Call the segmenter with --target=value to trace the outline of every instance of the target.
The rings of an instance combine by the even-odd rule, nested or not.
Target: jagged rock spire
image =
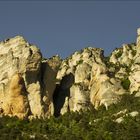
[[[140,28],[138,28],[137,31],[137,46],[139,46],[140,42]]]

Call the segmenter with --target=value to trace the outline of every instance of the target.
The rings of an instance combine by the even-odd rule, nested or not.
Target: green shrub
[[[81,61],[77,61],[77,65],[84,63],[83,62],[83,60],[79,60]]]
[[[120,50],[115,54],[116,58],[117,58],[121,57],[123,52],[124,51]]]
[[[135,56],[137,52],[136,50],[132,50],[132,55]]]
[[[57,117],[50,117],[50,119],[35,119],[31,121],[27,120],[19,120],[19,119],[15,117],[11,118],[7,117],[7,116],[0,118],[0,140],[27,140],[31,139],[42,140],[126,140],[139,139],[140,137],[140,115],[137,116],[133,118],[130,116],[125,116],[125,121],[119,124],[114,121],[114,117],[112,115],[122,110],[126,109],[130,111],[139,110],[140,110],[140,98],[137,98],[133,95],[128,94],[124,94],[121,99],[121,101],[117,104],[110,105],[108,110],[106,110],[103,106],[98,109],[100,110],[96,110],[92,107],[92,105],[90,110],[78,112],[73,112],[67,113],[62,116]]]
[[[130,86],[130,81],[127,77],[125,80],[124,78],[121,82],[121,86],[122,85],[124,89],[128,90]]]

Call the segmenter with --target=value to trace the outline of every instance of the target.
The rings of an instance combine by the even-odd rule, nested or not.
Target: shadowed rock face
[[[63,60],[60,59],[59,56],[54,56],[49,59],[43,59],[40,51],[37,47],[28,43],[23,37],[19,36],[0,42],[0,109],[0,113],[5,115],[16,116],[20,118],[24,118],[26,117],[30,118],[41,117],[43,118],[52,115],[58,116],[65,113],[69,111],[77,111],[90,109],[90,105],[92,105],[97,109],[103,104],[108,110],[108,106],[119,101],[122,94],[129,93],[136,93],[136,96],[140,96],[140,47],[139,28],[138,30],[138,37],[136,43],[128,44],[124,44],[121,48],[114,50],[108,58],[103,56],[103,50],[99,48],[93,48],[89,47],[82,50],[73,54],[69,57]]]
[[[54,101],[54,115],[56,116],[60,116],[58,115],[63,114],[69,111],[70,111],[69,108],[69,101],[68,101],[70,97],[70,89],[74,82],[74,77],[72,73],[69,74],[64,76],[61,81],[59,85],[57,85],[57,86],[54,93],[53,97]]]

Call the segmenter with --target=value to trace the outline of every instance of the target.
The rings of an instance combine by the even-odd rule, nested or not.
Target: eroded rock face
[[[5,94],[1,100],[1,105],[2,113],[6,114],[4,115],[18,116],[20,118],[24,118],[28,116],[29,114],[30,109],[29,104],[27,97],[27,93],[28,94],[26,90],[24,81],[22,77],[18,72],[17,74],[13,75],[11,79],[9,84],[8,93],[6,95]]]
[[[0,74],[1,72],[0,79],[0,101],[1,101],[6,98],[6,104],[9,104],[7,105],[3,104],[1,107],[2,110],[4,110],[4,114],[10,115],[16,115],[22,118],[30,115],[32,117],[45,117],[49,116],[52,112],[49,110],[54,108],[49,106],[52,104],[52,95],[55,88],[55,78],[57,71],[58,64],[59,64],[58,61],[54,60],[51,63],[51,60],[47,61],[45,66],[45,70],[42,72],[43,63],[42,62],[42,56],[39,49],[37,47],[26,42],[24,38],[20,36],[17,36],[17,37],[9,39],[0,43]],[[23,82],[24,80],[25,89],[23,90],[22,86],[19,79],[21,78]],[[16,80],[16,76],[12,76],[18,73],[20,73],[20,78],[19,76]],[[19,94],[18,97],[14,97],[16,96],[16,92]],[[26,102],[28,103],[28,107],[26,106]],[[11,107],[10,108],[11,105],[13,109],[11,112]],[[29,114],[27,110],[31,110]],[[19,113],[21,113],[21,117],[19,115]],[[56,65],[52,63],[58,63],[56,64]],[[26,91],[28,94],[24,93]],[[10,87],[9,85],[10,82]],[[14,85],[17,84],[16,86]],[[25,95],[27,96],[22,96]]]
[[[16,73],[20,73],[21,75],[24,79],[25,86],[28,93],[28,101],[30,106],[31,112],[33,109],[34,108],[41,108],[41,103],[38,99],[38,105],[32,104],[32,100],[29,100],[29,98],[34,98],[35,95],[38,94],[38,96],[41,96],[40,91],[37,93],[35,88],[38,88],[36,87],[35,86],[33,90],[32,86],[32,83],[37,84],[37,81],[38,83],[40,79],[40,75],[41,59],[42,57],[40,52],[38,48],[37,49],[34,45],[30,45],[30,44],[26,42],[24,38],[20,36],[17,36],[17,37],[9,39],[5,41],[0,43],[0,68],[1,66],[0,71],[1,72],[0,79],[0,85],[1,89],[0,93],[1,93],[0,97],[3,96],[11,96],[9,92],[7,91],[11,90],[12,84],[13,82],[13,86],[14,86],[14,82],[13,81],[10,85],[10,87],[8,87],[9,82],[10,84],[10,80]],[[40,114],[42,113],[32,111],[31,114],[33,115]],[[21,90],[21,92],[24,92],[22,89]],[[40,88],[40,83],[39,86]],[[32,87],[32,90],[29,89],[31,89]]]
[[[88,47],[90,48],[86,48],[80,52],[76,52],[71,56],[65,60],[63,60],[57,75],[57,79],[61,81],[65,81],[64,80],[67,75],[72,74],[75,80],[71,81],[69,77],[64,83],[62,88],[62,84],[60,87],[58,91],[58,96],[64,97],[63,98],[63,105],[61,105],[61,109],[59,109],[62,114],[63,114],[63,109],[66,113],[66,108],[67,106],[67,111],[77,111],[89,109],[91,103],[97,110],[99,106],[104,105],[105,105],[107,110],[110,104],[115,103],[119,100],[119,96],[125,93],[125,91],[121,85],[121,81],[118,79],[112,77],[107,73],[110,73],[104,61],[103,51],[100,49],[92,48]],[[67,98],[67,100],[64,99]],[[58,102],[60,101],[59,99]]]
[[[91,75],[90,88],[90,100],[93,105],[97,110],[99,106],[104,105],[105,105],[106,109],[108,109],[108,106],[114,103],[118,103],[116,102],[119,101],[119,96],[125,93],[125,91],[121,85],[121,81],[113,76],[111,76],[109,70],[106,66],[105,64],[101,64],[97,63],[98,64],[94,64],[91,72],[92,76]]]
[[[138,29],[137,32],[138,36],[136,42],[136,43],[127,44],[123,45],[123,47],[112,52],[112,54],[109,61],[118,66],[118,70],[115,73],[115,77],[121,79],[121,80],[124,79],[128,78],[130,85],[128,90],[131,94],[136,93],[136,96],[140,96],[140,76],[139,78],[140,72],[140,29]]]
[[[0,109],[0,113],[6,115],[14,116],[18,116],[19,118],[48,117],[52,115],[58,116],[67,112],[72,111],[77,111],[90,109],[90,105],[93,105],[97,110],[102,104],[108,109],[109,105],[113,104],[118,102],[123,94],[127,93],[136,93],[136,96],[140,96],[140,37],[140,29],[138,29],[138,37],[136,43],[125,44],[120,48],[113,51],[110,57],[104,57],[102,49],[89,47],[82,50],[73,54],[69,57],[63,60],[60,59],[59,56],[54,56],[49,59],[43,59],[39,49],[35,46],[28,43],[23,37],[19,36],[4,41],[0,43]]]
[[[104,75],[100,75],[100,78],[93,81],[95,82],[92,85],[90,95],[90,99],[92,104],[94,105],[95,109],[98,109],[99,106],[104,105],[108,110],[108,106],[114,103],[117,103],[119,101],[120,97],[120,95],[124,94],[125,92],[125,91],[122,87],[120,83],[120,80],[115,80],[117,79],[107,77],[104,73]]]
[[[54,111],[53,96],[56,86],[56,77],[59,67],[61,63],[61,58],[60,60],[59,56],[53,56],[52,58],[45,60],[42,62],[42,71],[43,69],[42,73],[43,77],[42,78],[42,85],[43,89],[42,94],[43,98],[41,99],[43,99],[43,103],[45,107],[44,110],[45,108],[45,116],[47,116],[54,115]]]
[[[83,88],[85,87],[79,84],[72,84],[74,85],[70,88],[70,92],[69,105],[70,111],[77,111],[89,109],[90,102],[89,99],[89,91],[86,89]]]

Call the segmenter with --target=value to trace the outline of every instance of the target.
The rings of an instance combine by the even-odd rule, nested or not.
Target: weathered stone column
[[[138,28],[137,31],[137,42],[136,40],[137,46],[140,46],[140,28]]]

